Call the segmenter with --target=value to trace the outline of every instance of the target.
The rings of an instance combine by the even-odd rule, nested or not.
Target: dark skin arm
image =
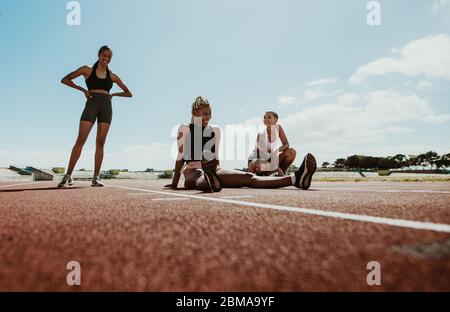
[[[177,161],[175,163],[174,175],[171,184],[165,185],[166,188],[177,189],[178,189],[178,186],[179,180],[181,176],[181,172],[185,163],[185,160],[181,157],[183,154],[183,144],[181,140],[183,137],[183,132],[179,130],[177,137],[177,141],[179,145],[178,148],[179,148],[179,152]]]
[[[179,180],[181,176],[181,171],[184,165],[184,161],[185,162],[182,158],[182,160],[177,160],[175,164],[174,175],[171,184],[165,185],[166,188],[177,189],[178,189],[178,186]]]
[[[61,83],[80,91],[84,93],[86,98],[88,99],[92,98],[92,97],[89,91],[79,86],[72,81],[82,75],[85,77],[86,80],[89,75],[91,69],[87,66],[83,66],[70,73],[63,78],[62,77]]]
[[[286,135],[285,132],[281,126],[279,126],[279,136],[282,143],[282,145],[278,150],[279,152],[283,152],[284,151],[290,147],[290,145],[289,143]]]
[[[111,97],[117,96],[120,97],[132,97],[132,94],[125,84],[122,81],[116,74],[111,73],[111,77],[112,81],[118,85],[123,91],[123,92],[111,94]]]

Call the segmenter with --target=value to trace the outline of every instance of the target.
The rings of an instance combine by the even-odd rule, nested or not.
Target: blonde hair
[[[199,109],[206,107],[210,107],[210,103],[209,102],[205,97],[199,96],[195,99],[195,100],[192,105],[192,114],[193,114]]]

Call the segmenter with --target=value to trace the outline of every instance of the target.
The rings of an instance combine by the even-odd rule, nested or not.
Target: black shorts
[[[88,121],[94,123],[97,119],[98,123],[106,123],[111,124],[112,118],[112,106],[111,99],[109,94],[96,93],[92,93],[92,98],[87,100],[84,110],[81,116],[81,121]]]

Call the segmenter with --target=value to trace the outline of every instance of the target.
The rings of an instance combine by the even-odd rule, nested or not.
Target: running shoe
[[[104,187],[104,185],[100,178],[98,177],[100,176],[95,176],[92,178],[92,182],[91,186],[94,187]]]
[[[312,154],[308,153],[305,157],[300,167],[295,173],[295,181],[294,186],[306,190],[310,188],[312,177],[315,172],[317,168],[316,160],[314,156]]]
[[[203,160],[201,161],[202,169],[204,173],[204,176],[210,190],[210,192],[220,192],[222,189],[222,185],[221,187],[219,176],[218,177],[216,170],[217,172],[218,160],[214,159],[210,161]]]
[[[73,185],[73,180],[71,176],[69,175],[64,175],[64,176],[61,181],[58,185],[59,188],[68,187],[72,185]]]

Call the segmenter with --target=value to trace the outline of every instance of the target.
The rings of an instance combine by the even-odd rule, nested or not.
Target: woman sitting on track
[[[258,134],[255,148],[251,154],[248,161],[248,172],[254,173],[261,176],[272,175],[283,176],[295,160],[296,154],[295,149],[291,148],[284,130],[278,123],[278,113],[271,111],[267,111],[264,116],[264,124],[266,127],[262,133]]]
[[[316,161],[313,155],[307,154],[299,169],[292,176],[280,177],[259,177],[252,173],[247,173],[235,170],[226,169],[219,167],[218,154],[218,150],[220,139],[220,132],[208,125],[211,118],[211,108],[208,100],[203,97],[197,97],[192,105],[192,119],[190,124],[180,126],[177,137],[178,145],[178,156],[175,166],[173,179],[171,184],[164,186],[173,189],[177,189],[183,167],[187,164],[183,171],[186,189],[194,189],[211,192],[217,192],[223,188],[238,188],[242,187],[261,188],[279,188],[293,185],[298,188],[307,189],[310,187],[312,177],[316,169]]]

